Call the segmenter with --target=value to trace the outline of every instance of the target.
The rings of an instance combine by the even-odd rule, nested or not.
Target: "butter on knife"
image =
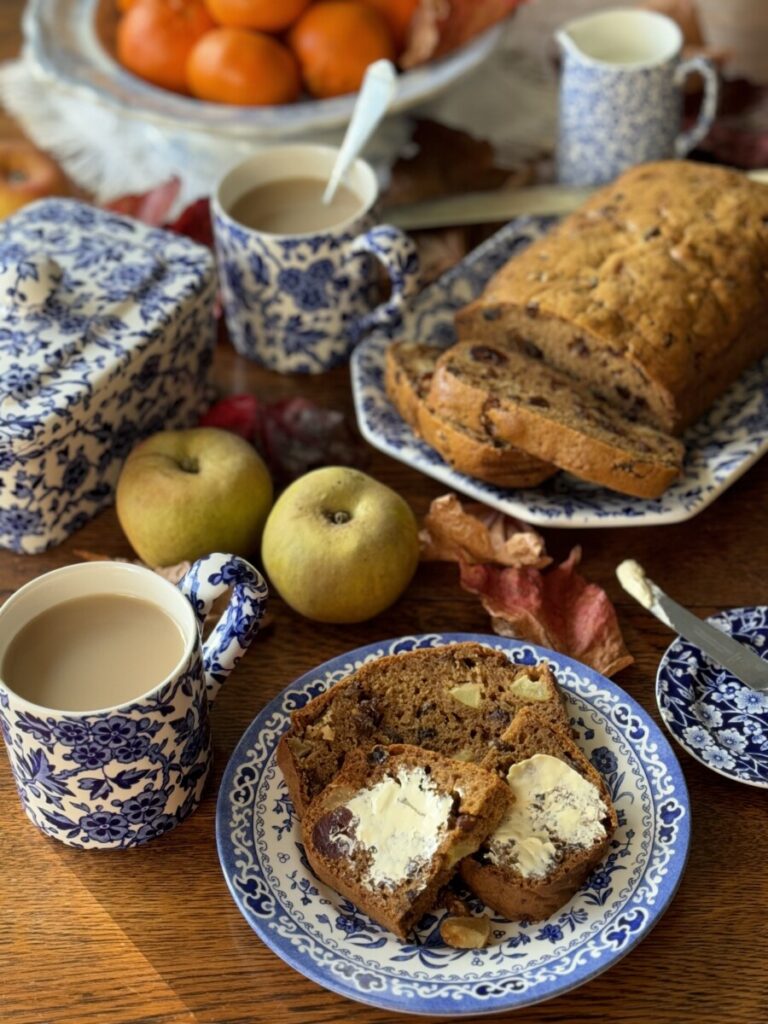
[[[746,685],[756,690],[768,691],[768,662],[709,623],[699,618],[670,598],[648,577],[640,564],[633,560],[624,560],[616,569],[617,578],[625,591],[662,622],[725,668]]]

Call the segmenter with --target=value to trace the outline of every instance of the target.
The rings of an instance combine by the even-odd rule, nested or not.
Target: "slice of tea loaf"
[[[285,778],[297,815],[302,817],[310,801],[332,780],[349,752],[381,744],[404,743],[429,749],[466,762],[480,763],[511,723],[520,708],[533,703],[544,717],[568,731],[569,724],[554,676],[545,662],[536,666],[512,664],[504,653],[474,642],[464,642],[383,657],[365,665],[292,714],[292,724],[278,745],[277,760]]]
[[[317,876],[403,940],[426,912],[434,908],[440,889],[448,882],[460,860],[475,851],[499,824],[508,802],[508,789],[495,773],[408,745],[391,745],[350,752],[336,778],[311,802],[302,826],[307,858]]]
[[[457,419],[472,429],[487,429],[507,441],[586,480],[638,498],[659,497],[681,472],[684,449],[679,441],[651,427],[627,419],[610,404],[598,398],[572,378],[520,353],[514,346],[463,341],[449,349],[439,360],[432,378],[428,402],[443,415]]]
[[[505,487],[534,487],[557,471],[555,467],[497,438],[489,431],[476,431],[440,414],[430,407],[425,400],[437,359],[444,350],[436,346],[412,342],[401,341],[390,344],[386,352],[385,379],[387,394],[405,421],[454,468],[469,476]]]
[[[456,314],[458,338],[491,344],[513,342],[524,352],[574,376],[627,412],[675,434],[699,416],[751,362],[768,352],[768,295],[764,286],[768,269],[768,188],[733,170],[691,161],[665,161],[635,166],[600,191],[552,231],[514,257],[491,279],[480,298]]]
[[[460,873],[469,888],[489,906],[507,918],[538,920],[549,916],[570,899],[581,886],[590,870],[605,856],[618,821],[605,783],[564,729],[542,718],[533,707],[521,709],[496,750],[490,751],[482,766],[496,772],[509,785],[511,802],[499,826],[477,853],[461,862]]]

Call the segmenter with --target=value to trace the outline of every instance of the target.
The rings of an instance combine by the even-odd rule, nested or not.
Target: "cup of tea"
[[[418,258],[414,242],[397,227],[377,223],[375,208],[379,188],[374,170],[362,158],[355,161],[329,205],[323,205],[322,196],[338,151],[322,145],[290,144],[261,151],[226,173],[213,196],[212,211],[221,290],[230,338],[237,352],[277,372],[319,373],[345,361],[364,334],[378,326],[397,327],[404,302],[418,289]],[[391,285],[389,300],[375,307],[378,262],[386,269]]]
[[[596,185],[608,182],[630,167],[648,161],[684,156],[708,133],[716,114],[719,84],[717,71],[710,60],[700,56],[682,61],[683,35],[676,22],[662,14],[646,10],[619,8],[586,15],[567,23],[555,34],[563,56],[560,88],[557,163],[559,181],[572,185]],[[695,124],[686,132],[681,131],[685,79],[694,72],[703,76],[705,87],[701,110]]]
[[[17,591],[0,609],[0,722],[18,792],[26,814],[42,832],[77,848],[131,848],[173,829],[197,807],[212,761],[210,708],[222,683],[253,640],[265,607],[267,587],[259,572],[240,557],[215,553],[196,562],[177,587],[150,570],[129,563],[95,562],[71,565],[40,576]],[[204,643],[201,627],[216,597],[231,589],[228,607]]]

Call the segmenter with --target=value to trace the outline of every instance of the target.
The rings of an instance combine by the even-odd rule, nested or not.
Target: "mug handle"
[[[178,585],[182,594],[189,600],[201,630],[215,599],[231,588],[231,595],[229,603],[203,646],[203,663],[205,683],[210,704],[214,701],[222,684],[255,638],[266,606],[268,587],[262,575],[249,563],[240,557],[221,553],[214,553],[196,561]]]
[[[675,154],[678,158],[686,156],[709,132],[716,117],[719,94],[719,79],[717,71],[711,59],[698,55],[681,63],[675,71],[675,85],[681,88],[689,74],[700,73],[704,79],[704,95],[697,121],[689,131],[681,133],[675,140]]]
[[[402,324],[402,312],[407,300],[418,292],[420,280],[418,251],[414,241],[404,232],[393,225],[384,224],[375,226],[365,233],[358,236],[351,244],[350,251],[351,256],[372,255],[385,267],[391,282],[391,293],[388,300],[350,324],[347,329],[353,344],[357,344],[365,334],[376,328],[383,328],[393,332]]]

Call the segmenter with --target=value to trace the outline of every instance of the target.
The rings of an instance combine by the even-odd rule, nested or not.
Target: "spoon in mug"
[[[396,90],[397,71],[391,61],[382,59],[368,65],[353,111],[349,124],[323,196],[323,204],[327,205],[332,202],[338,186],[349,168],[362,150],[389,108]]]

